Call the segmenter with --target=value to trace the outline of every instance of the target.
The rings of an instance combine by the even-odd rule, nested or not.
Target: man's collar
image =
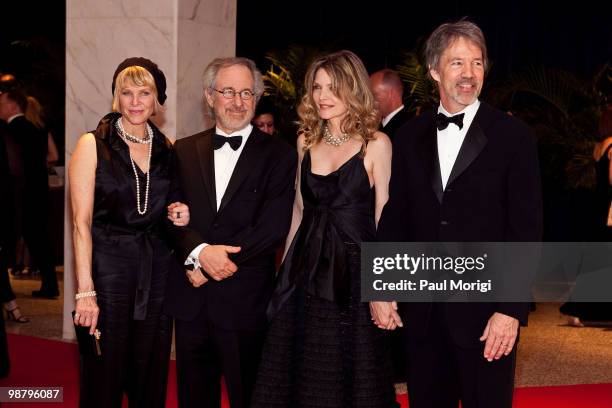
[[[473,103],[467,106],[462,110],[458,112],[450,114],[443,106],[441,102],[438,109],[438,112],[450,117],[463,113],[467,116],[474,116],[480,104],[480,102],[477,98]]]
[[[383,126],[386,126],[397,113],[401,111],[404,107],[404,105],[403,104],[383,118],[382,123]]]
[[[228,134],[220,129],[220,128],[216,126],[215,128],[215,132],[220,135],[228,137],[231,136],[241,136],[246,137],[250,135],[253,129],[253,125],[249,123],[249,124],[242,129],[235,131],[230,134]]]
[[[12,122],[15,118],[22,116],[24,116],[24,114],[23,113],[19,113],[15,115],[14,115],[9,118],[8,117],[7,124]]]

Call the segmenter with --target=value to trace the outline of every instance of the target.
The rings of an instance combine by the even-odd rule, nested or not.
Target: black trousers
[[[11,247],[5,240],[0,240],[0,303],[5,303],[10,301],[16,299],[16,297],[12,289],[9,278],[8,271],[8,264],[9,256],[8,252]]]
[[[57,277],[55,271],[55,263],[50,252],[50,246],[48,242],[47,211],[48,199],[38,203],[43,208],[35,208],[29,202],[25,209],[21,232],[28,248],[34,264],[40,269],[42,283],[41,290],[50,293],[58,293],[58,287]]]
[[[161,313],[169,262],[174,262],[165,246],[157,239],[153,240],[153,259],[151,275],[151,285],[145,320],[133,320],[137,272],[140,260],[139,248],[131,236],[94,238],[93,259],[93,278],[100,312],[98,326],[102,333],[101,340],[102,357],[81,357],[80,408],[121,408],[123,393],[127,394],[130,407],[161,408],[165,406],[170,349],[172,338],[172,319]]]
[[[430,324],[432,329],[426,339],[413,339],[409,330],[405,330],[406,342],[406,361],[408,376],[408,391],[410,408],[458,408],[461,399],[462,408],[512,408],[517,341],[511,354],[489,362],[483,357],[484,343],[479,348],[463,348],[454,343],[449,332],[443,309],[440,304],[436,304],[433,308]]]
[[[227,330],[213,325],[207,315],[206,307],[203,307],[198,316],[192,321],[183,321],[176,318],[176,348],[178,391],[178,404],[180,408],[219,408],[221,404],[221,395],[220,380],[223,375],[226,384],[231,408],[248,408],[254,386],[265,333],[264,330],[240,331]]]
[[[0,378],[4,378],[8,376],[10,371],[10,362],[8,348],[7,336],[5,328],[4,318],[4,314],[0,312]]]

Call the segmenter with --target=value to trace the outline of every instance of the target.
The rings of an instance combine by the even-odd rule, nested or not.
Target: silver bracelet
[[[97,294],[95,290],[93,291],[92,291],[77,293],[75,296],[75,300],[76,300],[87,297],[95,297]]]

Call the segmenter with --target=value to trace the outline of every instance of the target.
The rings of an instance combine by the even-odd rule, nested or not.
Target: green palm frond
[[[293,102],[297,99],[296,92],[296,88],[290,72],[285,68],[281,66],[277,67],[278,72],[275,72],[274,64],[266,73],[264,77],[266,92],[267,95],[274,96],[281,99],[285,102]]]
[[[404,94],[405,103],[411,111],[417,111],[434,106],[437,102],[437,90],[433,82],[429,79],[427,67],[419,58],[417,52],[412,51],[410,52],[404,52],[402,62],[396,66],[396,70],[404,83],[405,87]]]
[[[263,78],[265,86],[265,95],[276,108],[280,116],[280,133],[291,142],[294,140],[296,130],[294,126],[297,119],[296,109],[303,91],[303,82],[308,67],[315,58],[322,53],[322,49],[314,47],[298,45],[292,45],[285,49],[269,51],[266,55],[266,59],[271,63]]]
[[[532,67],[527,70],[522,72],[511,74],[505,91],[514,93],[521,92],[530,94],[546,102],[565,118],[569,117],[573,98],[583,93],[584,85],[576,78],[572,75],[564,71],[541,67]]]
[[[272,64],[264,77],[267,92],[272,96],[280,97],[283,103],[291,101],[294,107],[302,91],[303,81],[308,67],[315,58],[322,53],[322,49],[316,47],[297,45],[290,45],[287,49],[281,50],[274,50],[267,53],[265,58]]]
[[[543,170],[549,180],[564,174],[563,184],[570,188],[592,188],[595,182],[594,162],[591,156],[594,145],[597,140],[596,130],[601,108],[605,102],[610,84],[609,66],[607,66],[590,79],[582,79],[568,72],[556,69],[541,67],[532,67],[524,71],[511,74],[508,80],[494,88],[489,92],[498,105],[505,106],[534,129],[546,154],[541,157]]]

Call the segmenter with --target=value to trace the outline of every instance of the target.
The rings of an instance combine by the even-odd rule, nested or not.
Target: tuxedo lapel
[[[262,135],[256,130],[254,128],[249,136],[237,162],[228,184],[227,188],[222,198],[219,208],[219,213],[224,209],[235,194],[244,180],[252,171],[255,166],[255,164],[261,157],[258,153],[259,148]]]
[[[204,182],[209,203],[213,212],[217,213],[215,180],[214,165],[214,153],[212,143],[213,130],[206,133],[196,141],[196,146],[201,174]]]
[[[478,156],[487,143],[487,138],[480,124],[481,109],[479,109],[467,133],[452,169],[447,185],[449,185],[461,175]]]
[[[438,155],[437,138],[437,134],[434,122],[432,118],[431,124],[425,133],[423,153],[425,151],[425,162],[428,167],[428,171],[430,178],[430,184],[439,202],[442,203],[443,191],[440,167]]]

